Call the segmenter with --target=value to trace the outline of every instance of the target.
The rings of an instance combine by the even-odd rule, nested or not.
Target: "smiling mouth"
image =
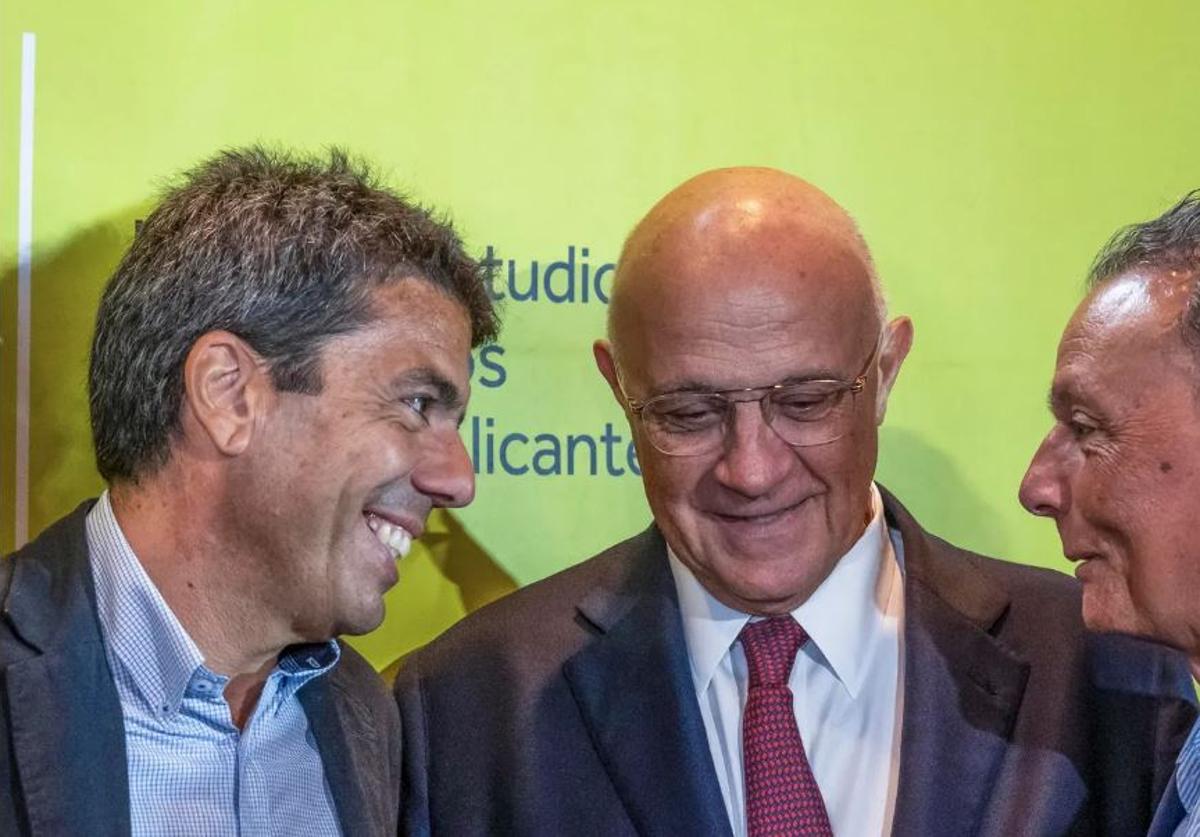
[[[712,515],[723,522],[738,525],[767,525],[775,522],[801,506],[804,501],[799,502],[776,510],[754,514],[728,514],[714,511]]]
[[[413,534],[400,525],[384,519],[373,512],[365,512],[364,516],[367,525],[380,543],[392,553],[393,559],[403,558],[409,553],[414,539]]]
[[[1097,565],[1103,562],[1102,556],[1096,553],[1086,552],[1077,552],[1065,555],[1065,557],[1074,564],[1073,571],[1074,576],[1082,582],[1090,578],[1097,570]]]

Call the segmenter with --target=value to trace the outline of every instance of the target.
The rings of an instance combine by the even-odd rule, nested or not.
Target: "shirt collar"
[[[299,644],[287,647],[280,653],[277,670],[283,678],[279,693],[281,701],[288,699],[307,683],[331,670],[340,659],[340,647],[335,639],[324,642]]]
[[[1196,720],[1184,745],[1177,756],[1176,771],[1176,788],[1182,804],[1190,816],[1194,813],[1200,801],[1200,720]]]
[[[203,655],[171,611],[132,550],[115,517],[108,494],[106,490],[86,518],[86,532],[90,561],[96,588],[98,614],[109,655],[127,670],[136,689],[155,712],[172,712],[177,710],[194,672],[203,662]]]
[[[108,491],[104,492],[85,520],[90,562],[96,586],[98,616],[110,657],[127,670],[137,691],[155,712],[175,713],[191,685],[210,682],[212,690],[221,691],[228,678],[213,674],[203,666],[204,656],[174,615],[128,543],[113,512]],[[300,644],[287,647],[280,654],[275,672],[281,677],[278,698],[286,701],[308,682],[332,669],[340,658],[340,649],[335,639],[320,643]]]
[[[901,574],[886,524],[881,496],[873,483],[871,487],[872,517],[860,538],[836,564],[822,585],[791,614],[802,625],[852,699],[856,697],[864,679],[872,646],[882,633],[886,605]],[[712,596],[668,546],[668,556],[677,591],[696,693],[703,695],[723,658],[730,650],[750,616],[727,606]]]

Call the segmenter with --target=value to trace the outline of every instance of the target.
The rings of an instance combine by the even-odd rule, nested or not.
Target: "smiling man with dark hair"
[[[93,342],[89,391],[97,465],[109,488],[0,564],[0,680],[0,832],[7,834],[395,834],[400,744],[395,706],[367,662],[335,637],[374,629],[384,617],[383,595],[397,580],[396,559],[407,552],[432,508],[465,505],[473,497],[474,474],[457,430],[467,400],[469,348],[495,335],[496,324],[479,265],[465,254],[452,227],[379,185],[364,166],[335,151],[322,160],[255,148],[222,153],[186,174],[145,221],[102,295]]]
[[[1159,642],[1187,653],[1194,676],[1200,676],[1200,553],[1195,532],[1200,493],[1200,194],[1192,193],[1160,217],[1119,231],[1096,259],[1089,279],[1089,292],[1062,333],[1050,398],[1054,424],[1031,461],[1021,488],[1021,501],[1032,514],[1054,518],[1067,557],[1078,564],[1076,573],[1082,584],[1082,615],[1091,629],[1127,633]],[[1188,738],[1152,830],[1156,836],[1200,834],[1200,729],[1198,725]]]
[[[632,428],[654,525],[624,543],[476,613],[409,659],[396,682],[405,738],[403,815],[408,833],[560,835],[902,835],[1133,834],[1146,827],[1170,771],[1171,749],[1193,716],[1179,657],[1123,638],[1088,637],[1078,616],[1078,585],[1066,576],[967,553],[924,531],[897,500],[874,483],[879,427],[914,333],[906,316],[888,320],[871,256],[853,220],[830,197],[801,179],[770,169],[726,169],[701,174],[666,195],[635,228],[624,246],[612,292],[608,336],[593,347],[597,366]]]

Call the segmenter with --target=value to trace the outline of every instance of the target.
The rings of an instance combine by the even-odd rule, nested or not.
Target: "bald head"
[[[663,305],[704,294],[753,295],[774,284],[774,290],[827,296],[833,290],[842,298],[837,307],[850,320],[870,319],[876,329],[885,321],[884,302],[869,251],[852,217],[826,194],[804,180],[776,169],[743,167],[712,170],[691,178],[662,198],[629,234],[619,260],[611,296],[608,321],[608,336],[618,354],[630,331],[657,319]],[[829,288],[830,281],[837,281],[841,287]]]
[[[869,253],[850,216],[825,194],[806,182],[776,170],[744,168],[713,171],[691,179],[664,197],[632,231],[620,259],[610,301],[609,340],[593,344],[597,366],[629,420],[649,506],[673,554],[716,599],[744,613],[786,613],[807,599],[863,531],[872,509],[871,485],[887,398],[912,341],[912,322],[901,316],[886,325]]]

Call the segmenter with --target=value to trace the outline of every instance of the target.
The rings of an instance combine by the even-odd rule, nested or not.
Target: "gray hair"
[[[1134,269],[1157,271],[1179,271],[1193,273],[1200,271],[1200,189],[1187,194],[1174,206],[1159,217],[1122,228],[1107,242],[1095,259],[1090,270],[1087,283],[1089,291],[1109,279]]]
[[[1122,228],[1107,242],[1095,259],[1088,274],[1087,287],[1089,291],[1109,280],[1132,270],[1159,272],[1178,271],[1195,277],[1200,276],[1200,190],[1192,190],[1166,212],[1156,218]],[[1200,286],[1193,282],[1181,319],[1181,337],[1194,353],[1200,354]]]
[[[161,467],[168,461],[172,437],[180,431],[184,362],[193,343],[206,332],[224,329],[244,339],[268,363],[273,385],[282,391],[316,394],[322,390],[320,349],[330,338],[356,330],[372,320],[371,294],[379,286],[408,277],[421,277],[461,304],[470,321],[473,347],[496,337],[498,322],[480,264],[466,253],[451,223],[382,186],[366,164],[335,148],[322,157],[303,157],[257,146],[221,152],[183,175],[146,219],[104,290],[98,311],[89,372],[89,402],[97,468],[106,481],[134,480]]]

